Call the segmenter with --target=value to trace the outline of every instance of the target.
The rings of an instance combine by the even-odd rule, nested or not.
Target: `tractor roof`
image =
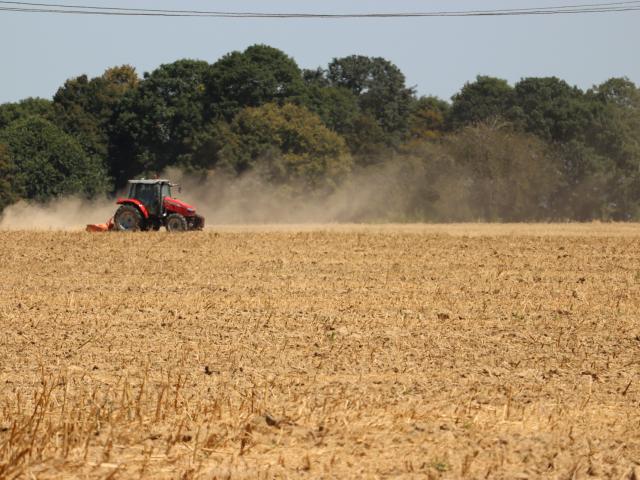
[[[170,180],[166,179],[139,179],[137,180],[129,180],[128,183],[135,183],[150,184],[167,183],[171,184]]]

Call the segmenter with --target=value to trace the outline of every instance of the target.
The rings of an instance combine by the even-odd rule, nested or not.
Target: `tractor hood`
[[[179,213],[186,217],[193,216],[195,215],[195,207],[192,206],[180,200],[169,197],[164,197],[163,201],[164,209],[167,211],[172,212]]]

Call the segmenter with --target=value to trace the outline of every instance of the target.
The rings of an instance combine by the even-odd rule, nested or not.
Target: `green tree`
[[[589,141],[600,151],[605,152],[614,157],[618,166],[627,170],[640,170],[640,91],[634,83],[625,78],[613,78],[588,91],[589,98],[601,104],[601,108],[597,110],[593,127],[589,134]]]
[[[304,81],[307,86],[324,87],[330,87],[331,85],[329,80],[326,75],[326,71],[320,67],[315,69],[302,69],[302,76]]]
[[[229,123],[223,120],[214,120],[206,125],[194,137],[190,146],[193,153],[188,159],[184,159],[179,166],[184,169],[192,173],[199,173],[206,174],[207,171],[214,170],[232,177],[236,175],[239,169],[238,162],[233,152],[237,152],[241,149],[240,138],[233,132]]]
[[[471,180],[469,198],[475,219],[482,219],[486,221],[504,221],[547,220],[556,216],[554,200],[558,191],[562,186],[562,180],[560,160],[546,143],[531,135],[504,130],[485,124],[467,127],[446,139],[446,148],[458,164],[466,169]]]
[[[578,140],[573,140],[558,144],[555,147],[561,161],[560,166],[562,177],[563,187],[556,195],[557,210],[562,218],[582,221],[586,221],[595,219],[608,220],[612,218],[614,214],[612,198],[615,188],[617,174],[615,164],[611,159],[598,153],[595,149]]]
[[[46,99],[38,98],[28,98],[15,103],[7,103],[0,105],[0,130],[17,120],[29,116],[37,115],[49,120],[54,120],[54,109],[51,101]]]
[[[305,85],[302,78],[302,73],[294,60],[279,50],[265,45],[254,45],[241,52],[235,51],[226,55],[212,65],[206,81],[207,97],[207,103],[210,108],[209,116],[213,118],[221,118],[230,121],[236,113],[245,107],[255,107],[270,102],[282,103],[287,100],[303,97],[305,92]]]
[[[612,78],[586,93],[590,100],[600,105],[596,110],[593,124],[587,136],[589,145],[601,155],[615,164],[613,168],[605,164],[609,177],[615,168],[615,178],[610,185],[609,204],[612,210],[611,217],[618,220],[640,219],[640,91],[633,82],[625,78]]]
[[[471,125],[497,118],[506,119],[511,117],[515,101],[514,89],[510,86],[506,80],[488,76],[478,76],[474,82],[466,83],[459,93],[452,97],[452,104],[449,118],[453,128],[460,128],[467,125]]]
[[[107,161],[108,157],[111,126],[117,105],[126,93],[137,86],[138,78],[133,67],[126,65],[107,69],[102,76],[89,80],[86,75],[67,80],[54,96],[54,106],[56,110],[56,124],[60,125],[68,133],[77,138],[89,154],[98,156],[102,161]]]
[[[205,126],[205,79],[210,67],[207,62],[192,60],[180,60],[173,63],[162,65],[151,73],[145,73],[137,88],[129,90],[119,103],[113,129],[111,154],[112,160],[112,173],[116,178],[117,184],[121,184],[131,177],[144,172],[158,172],[171,165],[188,160],[193,151],[192,147],[194,139]]]
[[[638,103],[633,107],[636,87],[626,79],[612,79],[586,93],[555,77],[524,79],[515,85],[517,110],[521,128],[555,144],[562,161],[562,172],[566,188],[559,194],[557,204],[564,206],[564,216],[578,220],[603,219],[630,219],[640,213],[638,193],[640,157],[638,146],[640,122],[638,115]]]
[[[357,187],[352,196],[361,203],[363,195],[370,194],[366,198],[367,208],[363,209],[363,217],[352,220],[399,221],[456,221],[469,220],[471,216],[468,211],[467,172],[457,164],[442,143],[422,140],[411,142],[403,145],[398,152],[391,153],[384,162],[367,167],[357,177]]]
[[[386,136],[386,143],[392,143],[400,139],[407,133],[411,106],[413,98],[413,90],[405,85],[405,77],[398,67],[389,61],[379,57],[370,57],[353,55],[346,57],[334,59],[328,66],[327,77],[331,85],[347,89],[357,96],[360,107],[363,113],[369,115],[375,119]]]
[[[0,144],[0,213],[6,207],[17,200],[18,198],[12,184],[14,183],[16,170],[15,165],[10,157],[8,148],[5,144]]]
[[[105,192],[108,187],[107,177],[104,167],[95,157],[87,155],[80,144],[72,137],[50,122],[40,117],[33,116],[17,120],[0,132],[0,143],[6,144],[11,159],[15,167],[14,184],[14,193],[23,198],[44,201],[55,196],[78,193],[92,195]]]
[[[545,78],[527,78],[522,80],[515,85],[515,93],[518,119],[526,131],[534,134],[548,141],[565,142],[575,139],[583,139],[588,129],[592,117],[591,106],[581,90],[555,77],[547,77]]]
[[[207,141],[200,142],[204,149],[195,156],[200,160],[200,167],[231,169],[237,174],[253,171],[258,173],[267,181],[274,184],[289,185],[297,191],[302,191],[335,187],[351,170],[352,161],[344,140],[336,133],[328,129],[322,122],[320,118],[303,107],[288,103],[282,106],[272,103],[257,107],[248,107],[239,112],[228,126],[217,124],[212,130],[216,133]],[[207,151],[208,161],[202,161],[207,157],[201,153]]]
[[[344,88],[325,86],[314,84],[309,86],[303,102],[304,106],[321,118],[327,127],[344,136],[354,134],[355,123],[360,113],[357,97],[350,91]]]
[[[382,128],[379,121],[371,114],[363,112],[361,108],[359,98],[352,88],[345,86],[333,86],[327,75],[327,71],[319,68],[315,70],[304,70],[303,76],[307,85],[307,93],[303,103],[308,108],[319,116],[327,126],[344,137],[356,163],[360,165],[369,165],[381,162],[390,155],[389,135]]]
[[[446,120],[451,107],[448,103],[436,97],[422,97],[413,102],[409,122],[409,128],[410,138],[414,140],[435,139],[441,137],[447,130]]]
[[[54,96],[55,118],[55,123],[60,126],[69,134],[79,141],[87,154],[94,157],[94,161],[107,165],[110,175],[113,171],[111,159],[114,121],[119,104],[127,93],[136,88],[139,80],[134,68],[128,65],[124,65],[107,69],[101,76],[90,79],[85,75],[67,80],[63,86],[59,88]]]
[[[374,117],[368,114],[362,113],[354,119],[353,127],[351,131],[345,134],[345,139],[354,158],[355,163],[360,166],[368,166],[385,162],[394,152],[393,148],[389,144],[388,137]]]

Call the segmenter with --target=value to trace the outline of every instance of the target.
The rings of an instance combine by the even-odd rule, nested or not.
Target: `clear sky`
[[[327,20],[104,17],[0,12],[0,103],[35,96],[50,98],[65,79],[85,73],[94,77],[113,65],[132,64],[141,73],[181,58],[195,58],[213,62],[229,51],[243,49],[255,43],[263,43],[282,49],[305,68],[325,67],[332,58],[355,54],[385,57],[399,66],[406,76],[408,85],[415,86],[420,94],[433,94],[447,99],[478,74],[498,76],[514,82],[523,77],[555,75],[586,89],[613,76],[626,76],[640,85],[640,12],[525,17],[379,19]],[[581,3],[574,0],[506,0],[406,0],[382,1],[374,0],[272,1],[242,0],[231,1],[213,0],[65,0],[57,0],[64,3],[118,7],[283,12],[341,13],[383,11],[421,11],[535,7]]]

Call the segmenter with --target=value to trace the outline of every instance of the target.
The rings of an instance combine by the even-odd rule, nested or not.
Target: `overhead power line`
[[[287,16],[349,16],[353,15],[360,16],[371,16],[392,15],[396,16],[413,15],[439,15],[462,14],[482,14],[522,12],[526,13],[531,12],[551,11],[573,9],[614,8],[621,8],[631,6],[640,6],[640,0],[630,1],[595,3],[541,7],[506,9],[451,11],[385,13],[326,14],[298,13],[269,13],[247,12],[213,11],[191,10],[177,10],[138,8],[92,6],[72,4],[39,3],[20,1],[0,1],[0,4],[35,7],[51,7],[67,9],[77,9],[101,11],[114,11],[160,13],[191,14],[216,15]]]
[[[346,13],[284,13],[184,10],[151,9],[120,7],[104,7],[87,5],[25,2],[21,1],[0,1],[0,12],[43,13],[81,15],[124,16],[167,17],[197,17],[230,18],[287,19],[343,19],[366,18],[406,18],[429,17],[469,17],[543,15],[582,14],[593,13],[607,13],[640,11],[640,0],[631,1],[595,3],[541,7],[506,9],[443,11],[411,12]]]

